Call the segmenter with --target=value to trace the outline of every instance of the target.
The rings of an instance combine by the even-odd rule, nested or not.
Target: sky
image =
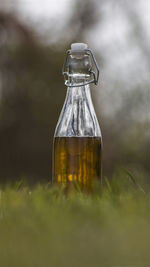
[[[0,7],[3,6],[7,9],[13,10],[17,12],[21,19],[22,19],[27,23],[33,22],[33,23],[37,24],[37,32],[40,24],[40,29],[47,30],[50,26],[49,21],[55,21],[57,17],[57,28],[59,24],[62,24],[65,17],[69,16],[69,12],[73,7],[73,3],[75,3],[75,0],[56,0],[58,1],[50,0],[6,0],[0,3]],[[104,5],[103,11],[104,17],[103,24],[105,24],[102,31],[100,31],[100,35],[96,35],[99,30],[99,23],[93,32],[88,36],[93,42],[94,47],[99,47],[101,40],[103,40],[104,45],[110,42],[111,39],[112,43],[114,39],[123,44],[126,34],[128,30],[128,24],[126,19],[120,7],[124,1],[121,0],[117,1],[111,3],[113,4]],[[150,0],[136,0],[134,7],[139,15],[141,19],[144,29],[147,33],[147,38],[150,38],[150,26],[149,28],[150,22]],[[130,2],[129,0],[125,2]]]
[[[33,20],[35,17],[40,18],[49,18],[55,16],[61,16],[65,15],[66,11],[67,8],[68,10],[69,2],[70,4],[71,0],[59,0],[55,1],[49,0],[19,0],[18,2],[23,8],[23,12],[27,14],[32,17],[32,16],[34,17]]]

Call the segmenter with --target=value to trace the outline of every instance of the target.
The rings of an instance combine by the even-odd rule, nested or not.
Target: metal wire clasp
[[[66,56],[64,64],[62,70],[62,74],[64,75],[65,85],[69,87],[77,87],[85,85],[92,83],[94,83],[96,85],[98,84],[99,76],[99,68],[95,58],[91,50],[89,49],[84,49],[83,52],[85,52],[87,55],[91,56],[93,62],[96,70],[96,74],[95,71],[91,69],[93,68],[89,68],[89,74],[93,76],[93,79],[90,80],[83,83],[80,83],[76,84],[70,83],[70,81],[68,79],[69,74],[67,70],[66,69],[66,65],[68,60],[68,56],[72,54],[70,49],[66,52]],[[82,52],[80,51],[78,52],[80,53]],[[75,51],[77,52],[79,51]]]

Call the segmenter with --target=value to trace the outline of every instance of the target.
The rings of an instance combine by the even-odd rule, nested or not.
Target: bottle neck
[[[74,83],[78,83],[78,85],[82,85],[81,86],[86,84],[93,83],[97,85],[99,77],[99,69],[97,63],[93,54],[91,50],[87,49],[87,45],[77,43],[78,44],[73,44],[73,46],[71,46],[71,50],[67,50],[65,62],[63,66],[62,72],[64,76],[66,86],[74,86]],[[85,83],[82,82],[83,78],[85,81]]]
[[[79,74],[74,74],[69,76],[69,83],[74,86],[69,86],[72,88],[76,87],[80,87],[82,88],[87,84],[88,84],[89,75],[88,78],[85,74],[81,73],[82,74],[77,73]]]
[[[91,72],[90,71],[92,67],[89,55],[86,55],[86,54],[82,52],[83,53],[74,53],[69,55],[67,59],[66,68],[67,66],[67,72],[64,72],[67,74],[67,78],[65,75],[65,79],[68,78],[65,83],[66,85],[71,87],[78,86],[83,86],[88,83],[89,83],[90,79]]]
[[[74,104],[74,103],[78,102],[78,105],[82,105],[85,102],[90,102],[91,104],[92,100],[91,97],[91,93],[89,84],[87,85],[72,87],[68,87],[67,90],[67,98],[66,96],[67,100],[69,98],[71,102],[70,104]]]

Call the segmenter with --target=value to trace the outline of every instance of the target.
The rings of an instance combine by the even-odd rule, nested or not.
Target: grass
[[[136,182],[135,178],[129,173],[124,171],[118,178],[114,177],[111,182],[105,178],[105,183],[101,189],[96,184],[92,195],[88,195],[78,191],[72,191],[66,197],[63,193],[62,188],[52,187],[48,184],[35,186],[32,190],[27,186],[20,182],[13,186],[6,186],[0,189],[0,267],[22,267],[26,266],[31,267],[51,267],[55,266],[68,267],[106,267],[104,266],[119,267],[150,266],[150,191],[142,188]]]

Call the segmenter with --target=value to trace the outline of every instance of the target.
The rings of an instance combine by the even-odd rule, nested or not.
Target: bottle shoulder
[[[101,137],[101,132],[100,128],[94,108],[91,97],[90,88],[88,84],[87,86],[77,87],[68,88],[66,97],[55,131],[55,137]]]

